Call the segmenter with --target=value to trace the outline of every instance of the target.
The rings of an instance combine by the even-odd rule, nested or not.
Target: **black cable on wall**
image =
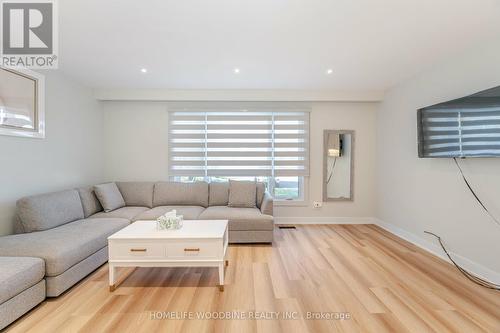
[[[426,233],[436,237],[441,247],[449,259],[456,268],[468,279],[476,284],[486,288],[495,290],[500,291],[500,285],[491,282],[483,279],[469,272],[456,263],[453,259],[450,254],[445,247],[440,236],[428,231],[423,231]],[[484,210],[491,218],[494,222],[500,226],[500,223],[490,212],[477,195],[466,178],[460,165],[455,156],[453,159],[460,172],[461,175],[465,183],[472,194]]]
[[[464,174],[462,169],[456,158],[454,157],[453,159],[458,168],[465,183],[470,191],[473,195],[474,197],[485,211],[491,218],[492,220],[500,226],[500,221],[494,217],[480,199],[472,188]]]

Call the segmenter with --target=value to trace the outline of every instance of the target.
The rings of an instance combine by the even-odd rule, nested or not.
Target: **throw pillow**
[[[236,181],[230,180],[229,189],[229,200],[228,207],[238,207],[251,208],[256,207],[256,181]]]
[[[105,212],[109,212],[114,210],[125,206],[125,202],[121,193],[115,183],[106,183],[94,186],[94,191]]]
[[[209,185],[209,206],[226,206],[228,205],[229,195],[229,186],[228,182],[211,182]]]

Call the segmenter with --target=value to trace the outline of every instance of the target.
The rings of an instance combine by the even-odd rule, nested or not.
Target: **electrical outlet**
[[[314,201],[313,203],[313,207],[316,208],[321,208],[322,206],[322,202]]]

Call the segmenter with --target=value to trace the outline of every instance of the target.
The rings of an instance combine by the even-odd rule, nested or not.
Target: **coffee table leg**
[[[224,291],[224,265],[225,265],[224,261],[220,263],[218,267],[219,273],[219,289],[221,292]]]
[[[112,292],[116,289],[115,282],[116,269],[113,264],[109,263],[109,291]]]

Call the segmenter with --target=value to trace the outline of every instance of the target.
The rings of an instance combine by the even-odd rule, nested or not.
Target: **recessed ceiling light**
[[[239,74],[240,73],[240,69],[238,68],[234,68],[234,70],[233,70],[235,74]]]
[[[141,71],[143,73],[147,73],[147,69],[146,68],[142,68]]]
[[[327,69],[326,74],[327,74],[329,75],[333,73],[333,70],[331,69]]]

